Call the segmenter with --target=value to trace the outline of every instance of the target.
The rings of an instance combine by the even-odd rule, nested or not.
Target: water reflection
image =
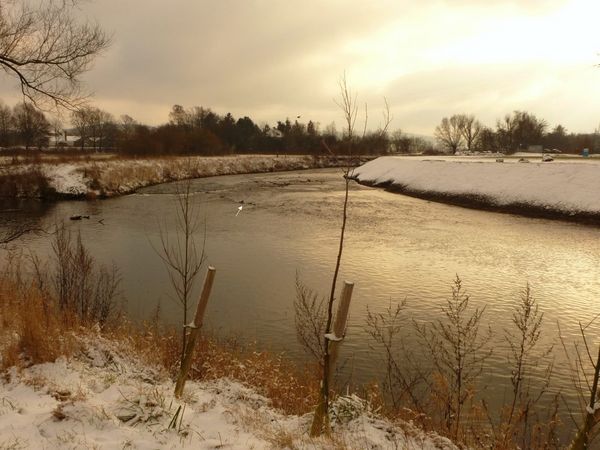
[[[381,312],[391,303],[406,299],[409,316],[419,321],[440,317],[440,307],[450,294],[452,278],[459,274],[474,306],[486,307],[484,322],[494,328],[494,353],[485,383],[501,397],[507,392],[504,330],[511,326],[511,316],[520,292],[528,281],[544,315],[543,345],[557,344],[557,319],[567,340],[578,334],[578,321],[588,320],[598,312],[596,299],[600,298],[600,229],[588,226],[465,209],[411,198],[353,184],[351,188],[346,245],[340,278],[356,282],[343,354],[352,358],[352,376],[357,383],[374,377],[377,357],[369,347],[369,337],[364,329],[367,304],[373,312]],[[343,183],[339,169],[288,173],[215,177],[193,181],[194,202],[199,202],[206,218],[208,262],[218,270],[206,317],[208,326],[223,334],[235,334],[259,341],[259,345],[302,359],[302,351],[296,342],[293,321],[294,281],[297,273],[310,286],[326,295],[335,261],[341,216]],[[105,262],[114,261],[122,270],[128,313],[135,318],[147,318],[158,303],[165,321],[178,322],[180,307],[172,300],[166,271],[152,246],[159,238],[159,223],[172,224],[178,183],[145,188],[137,194],[103,201],[20,204],[0,216],[5,222],[29,220],[46,226],[75,214],[91,215],[90,219],[66,224],[80,231],[95,256]],[[30,235],[21,244],[43,254],[49,250],[48,240]],[[556,375],[563,386],[569,385],[564,356],[557,352]],[[242,212],[235,216],[241,201],[245,204]],[[407,325],[406,334],[410,339],[413,330]],[[591,327],[590,333],[597,335],[599,327]]]

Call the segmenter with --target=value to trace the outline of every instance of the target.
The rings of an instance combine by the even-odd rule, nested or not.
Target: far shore
[[[354,157],[322,155],[240,155],[214,156],[168,156],[157,158],[108,158],[104,155],[97,157],[90,155],[82,158],[30,160],[12,161],[7,158],[0,162],[0,197],[9,198],[35,198],[43,200],[76,200],[108,198],[132,193],[141,188],[162,183],[221,175],[232,175],[323,168],[344,167],[350,163],[355,167],[375,157],[369,156]]]
[[[483,160],[471,159],[420,160],[397,157],[380,157],[354,170],[353,177],[360,184],[383,188],[388,191],[432,201],[476,209],[514,214],[531,217],[563,220],[600,226],[600,199],[596,194],[600,189],[600,166],[596,163],[585,164],[581,161],[564,160],[545,163],[532,161],[528,164],[496,162],[492,159]]]

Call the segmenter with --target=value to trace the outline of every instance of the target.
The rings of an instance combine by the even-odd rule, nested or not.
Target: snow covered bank
[[[204,382],[188,382],[182,403],[173,398],[173,383],[158,369],[143,365],[134,355],[129,355],[121,346],[98,335],[81,338],[81,350],[71,359],[60,358],[56,362],[36,365],[21,370],[9,369],[0,382],[0,448],[97,448],[108,449],[135,448],[254,449],[279,448],[412,449],[458,449],[450,441],[433,434],[427,434],[407,423],[390,423],[373,413],[364,401],[354,396],[340,398],[333,405],[333,440],[325,438],[313,439],[308,437],[311,415],[300,416],[286,415],[270,407],[270,401],[248,387],[227,379]],[[174,415],[180,404],[184,414],[173,422]]]
[[[265,155],[236,155],[215,157],[178,157],[127,159],[120,158],[79,160],[72,162],[43,162],[0,165],[0,195],[15,197],[68,198],[81,198],[110,197],[130,193],[141,187],[178,180],[219,175],[227,175],[333,167],[338,167],[347,163],[343,157],[296,155],[283,156]]]
[[[352,176],[362,184],[385,187],[390,190],[411,195],[465,206],[504,211],[536,216],[600,221],[600,165],[595,163],[547,162],[509,163],[456,160],[421,160],[393,157],[380,157],[355,169]]]

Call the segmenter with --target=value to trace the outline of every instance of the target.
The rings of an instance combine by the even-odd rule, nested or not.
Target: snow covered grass
[[[341,166],[347,163],[343,157],[296,155],[275,156],[271,155],[234,155],[207,157],[194,156],[188,157],[132,158],[114,158],[40,159],[26,160],[15,163],[7,160],[0,164],[0,185],[5,187],[0,191],[0,195],[27,197],[44,197],[83,198],[110,197],[130,193],[144,186],[185,179],[221,175],[282,171]],[[21,181],[34,176],[44,181],[45,185],[28,183]]]
[[[122,322],[111,329],[101,329],[97,326],[84,327],[73,318],[66,320],[46,302],[35,287],[0,278],[0,365],[2,369],[0,381],[0,448],[230,448],[234,449],[303,448],[374,449],[392,448],[415,449],[457,449],[450,441],[431,433],[426,433],[406,422],[386,420],[377,414],[369,402],[353,395],[338,397],[331,407],[333,430],[332,436],[313,439],[308,436],[314,398],[310,396],[298,406],[292,406],[301,390],[295,387],[300,379],[279,358],[256,352],[246,352],[233,345],[227,347],[205,341],[200,347],[194,366],[198,376],[187,384],[181,402],[174,398],[172,376],[175,362],[168,355],[179,351],[171,346],[178,333],[161,330],[154,324],[136,329]],[[306,388],[316,393],[316,386],[311,385]],[[269,389],[269,385],[279,385],[277,390]],[[37,330],[27,337],[30,327]]]
[[[384,186],[392,190],[413,195],[470,206],[483,207],[539,215],[578,218],[600,218],[600,197],[596,194],[600,189],[600,165],[594,162],[586,164],[566,162],[530,162],[529,164],[473,161],[464,159],[426,160],[392,157],[381,157],[354,169],[353,176],[361,183],[377,186]]]

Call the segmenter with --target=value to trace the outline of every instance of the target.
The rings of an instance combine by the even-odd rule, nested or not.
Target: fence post
[[[193,324],[189,325],[184,325],[191,329],[189,334],[179,375],[176,383],[175,392],[175,397],[179,399],[182,394],[189,370],[191,366],[195,343],[202,324],[204,315],[212,287],[216,270],[213,266],[209,266],[207,272],[200,298],[198,302]]]

